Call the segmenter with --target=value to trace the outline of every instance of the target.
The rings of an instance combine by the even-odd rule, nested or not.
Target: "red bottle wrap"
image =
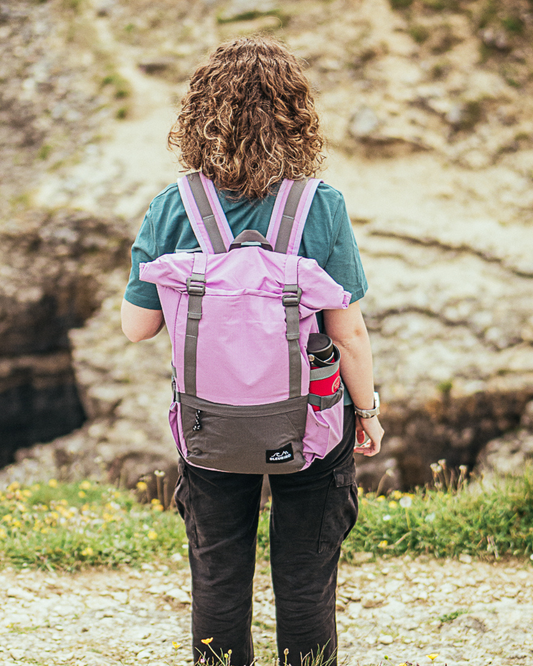
[[[315,367],[311,364],[310,393],[319,396],[329,396],[335,394],[339,388],[341,384],[340,372],[339,368],[340,364],[340,353],[337,347],[334,347],[334,361],[326,366],[322,367]],[[312,405],[314,411],[319,411],[319,406]]]

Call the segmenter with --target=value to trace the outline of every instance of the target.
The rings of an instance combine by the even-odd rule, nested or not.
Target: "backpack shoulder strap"
[[[177,180],[177,182],[187,215],[202,251],[207,254],[227,252],[233,240],[232,233],[212,182],[199,172],[195,172]]]
[[[321,180],[317,179],[307,179],[295,181],[285,179],[281,184],[272,213],[267,234],[267,239],[277,252],[292,254],[298,254],[304,227],[315,192]]]

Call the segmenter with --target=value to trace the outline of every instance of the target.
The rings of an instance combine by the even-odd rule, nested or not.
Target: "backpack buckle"
[[[205,292],[205,275],[203,278],[191,276],[187,278],[186,282],[187,292],[190,295],[200,296],[204,296]]]
[[[287,307],[298,306],[300,302],[301,298],[302,290],[296,285],[285,285],[283,288],[282,301],[284,306]]]

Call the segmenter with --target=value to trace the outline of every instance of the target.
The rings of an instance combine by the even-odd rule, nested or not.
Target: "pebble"
[[[376,592],[376,593],[367,594],[362,597],[361,604],[363,608],[373,608],[378,606],[382,604],[384,600],[384,598],[381,594]]]
[[[149,649],[144,649],[137,653],[137,658],[140,659],[146,659],[150,658],[153,652],[153,650]]]
[[[191,604],[191,599],[187,592],[179,588],[174,588],[166,591],[166,596],[179,602],[183,604]]]
[[[32,601],[34,599],[34,595],[24,589],[18,588],[13,587],[13,588],[8,589],[6,595],[9,597],[15,598],[28,601]]]
[[[384,645],[389,645],[393,643],[394,641],[393,637],[390,635],[381,635],[379,638],[379,643],[383,644]]]
[[[16,661],[22,660],[24,658],[25,654],[24,650],[16,649],[11,649],[9,652],[10,657]]]

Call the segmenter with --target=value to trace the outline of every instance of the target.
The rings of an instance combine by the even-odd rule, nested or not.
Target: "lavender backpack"
[[[341,441],[343,426],[343,386],[330,396],[319,398],[309,395],[311,371],[306,350],[309,333],[319,331],[315,314],[318,310],[348,308],[350,296],[314,260],[298,256],[303,229],[319,180],[283,181],[276,199],[266,238],[256,231],[246,230],[234,239],[212,182],[198,172],[177,180],[186,211],[202,252],[177,251],[140,265],[140,279],[156,284],[172,346],[174,376],[169,421],[179,452],[188,463],[200,467],[228,472],[262,474],[292,473],[307,468],[315,458],[322,458]],[[322,367],[311,372],[320,374]]]

